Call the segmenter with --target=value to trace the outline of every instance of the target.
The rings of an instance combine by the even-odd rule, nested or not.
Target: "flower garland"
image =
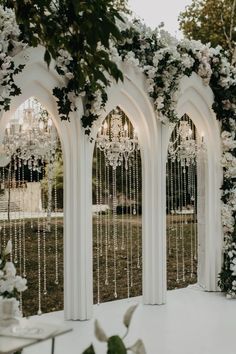
[[[16,22],[15,15],[14,11],[10,9],[5,9],[0,4],[0,84],[0,112],[3,108],[5,111],[10,109],[10,97],[13,96],[19,95],[21,92],[20,88],[15,84],[14,80],[14,76],[21,72],[25,66],[23,65],[15,66],[13,59],[14,55],[25,47],[23,43],[19,41],[20,30]]]
[[[153,31],[137,20],[132,23],[120,21],[119,25],[122,33],[123,41],[118,44],[110,41],[110,50],[105,49],[98,45],[97,51],[107,55],[116,63],[121,60],[137,67],[146,75],[147,89],[153,103],[157,118],[164,122],[178,122],[178,117],[176,111],[176,106],[179,96],[180,81],[185,76],[190,76],[195,71],[202,79],[204,84],[210,86],[214,94],[214,100],[213,109],[221,125],[222,151],[222,165],[224,173],[224,181],[222,187],[222,220],[225,239],[224,252],[224,262],[218,285],[230,296],[236,296],[236,205],[235,201],[236,189],[233,180],[236,174],[236,68],[231,66],[226,55],[221,47],[213,48],[198,41],[183,40],[179,42],[164,31],[161,27]],[[73,68],[76,64],[67,52],[59,49],[55,68],[65,82],[65,86],[54,89],[53,93],[57,99],[59,115],[65,120],[71,111],[76,110],[76,101],[79,96],[83,99],[84,109],[84,115],[82,119],[82,124],[85,129],[85,133],[89,135],[108,99],[104,82],[97,80],[95,86],[89,81],[79,89],[75,89],[73,83],[74,77]],[[23,69],[21,65],[16,69],[13,62],[14,51],[23,45],[17,41],[20,33],[12,10],[4,10],[0,5],[0,19],[2,24],[0,39],[0,64],[1,68],[0,75],[1,88],[0,95],[0,108],[9,109],[10,101],[10,96],[20,94],[20,89],[14,84],[14,75]],[[107,86],[110,82],[108,77]]]
[[[224,176],[224,181],[222,187],[222,220],[224,235],[224,261],[221,273],[219,275],[219,285],[222,291],[226,292],[228,297],[236,297],[236,186],[234,182],[236,174],[236,68],[231,65],[221,47],[213,48],[198,41],[190,41],[185,39],[179,42],[172,38],[164,31],[151,31],[136,20],[134,25],[125,30],[124,36],[131,39],[125,41],[117,48],[123,60],[139,67],[147,77],[148,92],[154,103],[154,107],[158,118],[165,122],[174,122],[178,120],[176,109],[179,93],[180,81],[185,76],[189,76],[195,71],[202,79],[204,84],[210,86],[214,94],[214,103],[212,107],[221,126],[222,150],[222,164]]]

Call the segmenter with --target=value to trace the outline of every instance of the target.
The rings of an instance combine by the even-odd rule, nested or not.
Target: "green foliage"
[[[130,15],[131,11],[128,5],[128,1],[126,0],[114,0],[114,5],[116,9],[123,12],[128,13],[129,13]]]
[[[203,43],[207,43],[210,42],[213,47],[220,45],[232,55],[234,50],[234,45],[236,41],[236,19],[235,2],[232,0],[193,0],[191,4],[185,8],[185,10],[180,14],[179,19],[180,27],[186,37],[190,39],[199,40]]]
[[[108,345],[108,349],[107,354],[126,354],[127,352],[127,351],[123,342],[121,338],[120,337],[115,335],[109,338],[107,343]]]
[[[124,324],[127,329],[127,331],[124,337],[122,339],[119,335],[114,335],[108,338],[105,333],[104,331],[100,326],[97,320],[95,322],[95,335],[97,339],[101,342],[106,342],[107,344],[107,354],[126,354],[130,352],[137,354],[146,354],[145,348],[143,343],[140,339],[132,346],[128,348],[126,348],[124,341],[124,339],[128,333],[130,324],[134,313],[137,307],[137,305],[132,305],[126,312],[124,316],[123,321]],[[84,354],[95,354],[94,348],[92,344],[91,346],[86,349],[83,353]]]
[[[69,62],[67,64],[68,70],[73,76],[68,78],[64,74],[59,66],[56,66],[58,73],[64,76],[66,82],[64,86],[55,88],[53,92],[57,99],[59,114],[63,120],[69,119],[70,113],[76,109],[69,98],[69,94],[73,93],[74,98],[84,91],[96,92],[98,90],[103,90],[109,83],[106,73],[116,80],[123,79],[122,73],[115,64],[111,61],[107,51],[110,47],[110,40],[117,41],[122,40],[121,34],[116,24],[117,20],[123,21],[122,17],[114,4],[114,0],[92,0],[88,1],[82,0],[36,0],[28,1],[0,0],[0,3],[7,7],[15,10],[16,19],[21,31],[20,39],[34,47],[41,45],[45,47],[45,52],[44,59],[49,67],[52,59],[57,60],[60,49],[70,54]],[[118,1],[122,8],[125,4],[125,1]]]
[[[94,348],[92,344],[91,346],[86,349],[83,353],[84,354],[95,354]]]
[[[236,282],[236,276],[234,272],[233,273],[231,268],[232,260],[232,254],[236,252],[236,224],[232,235],[232,239],[231,248],[227,250],[231,252],[225,252],[224,255],[224,263],[222,269],[222,270],[219,275],[219,279],[218,284],[221,290],[226,293],[231,294],[232,284]]]

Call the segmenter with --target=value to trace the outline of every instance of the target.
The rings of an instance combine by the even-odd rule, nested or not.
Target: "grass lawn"
[[[58,219],[58,234],[59,284],[55,284],[55,251],[54,222],[52,222],[51,232],[46,232],[46,245],[47,293],[43,294],[44,277],[43,246],[43,239],[41,242],[41,301],[42,312],[58,311],[63,309],[63,219]],[[25,316],[36,314],[38,309],[38,253],[37,230],[37,220],[33,220],[33,228],[31,228],[30,221],[26,221],[26,272],[28,283],[28,288],[23,294],[23,308]],[[190,258],[191,242],[191,226],[190,222],[184,225],[185,263],[186,271],[185,281],[182,280],[182,256],[180,250],[178,259],[179,265],[179,273],[180,281],[176,283],[176,250],[175,246],[176,242],[176,228],[180,227],[178,218],[176,218],[176,222],[169,227],[171,244],[171,253],[167,258],[167,269],[168,289],[180,288],[196,282],[196,272],[197,264],[194,260],[194,274],[192,278],[190,276],[191,262]],[[129,275],[132,280],[133,286],[130,286],[130,297],[137,296],[142,294],[142,269],[137,267],[138,252],[142,264],[141,251],[141,219],[133,215],[132,220],[132,243],[130,236],[130,226],[124,226],[129,228],[125,230],[125,246],[129,245],[129,258],[132,250],[133,256],[131,273],[131,260],[129,263],[130,274]],[[107,248],[108,260],[108,285],[105,285],[105,242],[103,242],[103,255],[99,256],[100,270],[100,302],[114,300],[114,266],[113,254],[114,250],[112,237],[110,237],[110,247]],[[121,248],[121,217],[118,218],[117,253],[117,299],[127,298],[127,247],[123,251]],[[96,236],[96,220],[94,217],[94,254],[93,258],[94,276],[94,303],[97,303],[97,259]],[[178,247],[181,251],[182,240],[178,238]],[[140,232],[139,247],[138,244],[137,233],[138,227]],[[19,269],[20,265],[18,261],[17,267],[19,275]],[[104,223],[104,216],[100,222]]]

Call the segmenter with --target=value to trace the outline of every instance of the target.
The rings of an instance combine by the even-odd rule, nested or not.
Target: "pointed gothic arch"
[[[220,190],[223,176],[220,162],[221,156],[221,145],[220,128],[214,113],[211,108],[213,103],[213,95],[211,90],[208,86],[204,86],[201,79],[194,73],[190,78],[185,77],[181,83],[181,90],[177,108],[179,118],[187,114],[193,122],[197,129],[200,135],[204,136],[204,140],[206,147],[206,163],[198,172],[198,184],[205,186],[201,190],[198,200],[198,210],[201,211],[199,230],[200,244],[198,247],[199,253],[199,258],[198,263],[201,269],[198,280],[199,284],[207,291],[218,291],[218,275],[221,269],[222,261],[223,236],[221,222],[221,194]],[[172,132],[172,128],[165,128],[165,142],[165,155],[167,152],[169,139]]]
[[[60,85],[60,80],[53,69],[48,70],[43,60],[44,49],[39,47],[34,49],[30,48],[17,55],[15,60],[27,60],[27,65],[24,71],[17,76],[17,84],[21,87],[22,95],[12,98],[10,111],[1,115],[0,128],[1,133],[10,114],[24,101],[30,96],[36,96],[52,115],[60,137],[64,158],[64,232],[65,236],[64,255],[64,311],[66,319],[83,320],[91,318],[93,309],[92,290],[92,224],[91,220],[92,210],[92,159],[94,146],[85,135],[81,125],[80,119],[83,113],[82,103],[78,100],[78,110],[72,114],[71,122],[61,122],[58,116],[55,100],[51,93],[54,87]],[[92,137],[96,136],[98,128],[107,115],[114,107],[119,106],[127,115],[137,129],[138,136],[140,143],[143,169],[142,174],[142,195],[143,213],[142,217],[143,247],[143,303],[148,304],[162,304],[166,302],[166,231],[165,208],[165,169],[167,148],[171,131],[169,127],[161,124],[157,118],[151,101],[148,95],[144,74],[130,65],[122,63],[121,68],[124,74],[124,82],[113,83],[108,89],[108,101],[105,108],[92,132]],[[220,210],[220,190],[222,178],[222,169],[220,165],[221,149],[220,130],[211,106],[213,102],[213,97],[211,89],[203,85],[201,79],[195,74],[188,78],[184,78],[181,83],[181,91],[177,109],[180,117],[185,113],[189,115],[200,132],[204,131],[207,148],[207,166],[204,174],[206,201],[204,230],[206,235],[205,252],[205,270],[204,281],[206,290],[217,290],[217,277],[221,267],[222,237]]]

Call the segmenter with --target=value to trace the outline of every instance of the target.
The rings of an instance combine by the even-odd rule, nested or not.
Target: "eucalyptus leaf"
[[[142,340],[141,339],[137,340],[135,344],[128,349],[131,350],[133,353],[138,354],[146,354],[146,351]]]
[[[131,306],[126,312],[123,319],[123,322],[126,327],[129,328],[130,323],[134,312],[136,309],[138,305],[138,304]]]
[[[104,331],[101,327],[98,321],[99,320],[95,320],[95,335],[98,340],[102,342],[106,342],[108,341],[108,337],[106,335]]]

